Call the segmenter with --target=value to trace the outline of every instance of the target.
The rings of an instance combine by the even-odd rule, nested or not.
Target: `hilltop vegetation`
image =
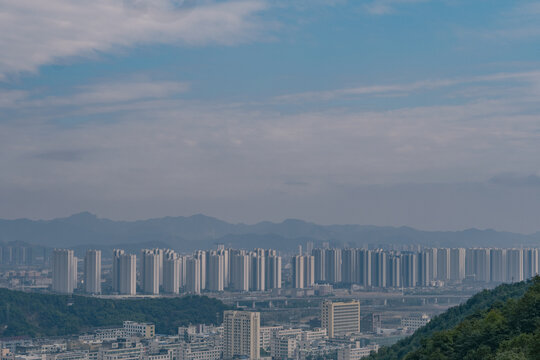
[[[173,298],[138,299],[118,300],[94,298],[90,297],[29,293],[0,289],[0,337],[25,335],[38,337],[43,336],[57,336],[71,334],[77,334],[98,327],[121,326],[124,320],[129,320],[155,323],[157,333],[176,333],[178,326],[195,323],[218,324],[221,320],[222,312],[228,308],[221,301],[203,296],[189,296]]]
[[[370,356],[370,360],[392,360],[396,359],[415,360],[464,360],[483,359],[492,360],[515,359],[537,359],[540,351],[540,277],[533,280],[514,284],[506,284],[489,291],[485,290],[475,295],[464,304],[450,309],[443,314],[434,318],[428,325],[418,330],[411,336],[402,340],[390,347],[381,349],[378,354]]]

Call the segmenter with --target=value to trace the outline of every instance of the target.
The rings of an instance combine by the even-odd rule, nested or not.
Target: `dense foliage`
[[[450,309],[444,313],[434,318],[424,327],[416,331],[413,335],[402,340],[390,347],[384,347],[375,355],[371,355],[369,359],[374,360],[390,360],[405,359],[409,360],[430,359],[491,359],[486,355],[496,353],[495,345],[507,347],[512,345],[504,341],[517,337],[515,341],[528,341],[530,335],[524,335],[534,333],[533,328],[538,329],[540,305],[540,277],[533,280],[519,283],[501,285],[492,290],[485,290],[475,295],[462,305]],[[528,321],[529,327],[523,328],[520,322],[524,316],[533,319],[532,324]],[[519,318],[510,310],[520,304],[519,309],[525,313]],[[509,326],[517,326],[515,331],[510,331]],[[482,353],[474,352],[481,347]],[[496,332],[491,326],[498,328]],[[506,357],[492,359],[507,359]],[[522,333],[524,337],[518,336]]]
[[[534,283],[521,298],[508,300],[504,303],[500,302],[495,303],[491,308],[465,320],[451,330],[443,331],[436,333],[430,338],[423,342],[419,349],[406,356],[407,360],[441,359],[456,360],[482,359],[489,360],[516,359],[540,359],[540,278]]]
[[[228,308],[221,301],[203,296],[191,296],[168,298],[114,300],[80,296],[72,296],[30,293],[0,289],[0,337],[24,335],[33,336],[55,336],[80,333],[96,327],[121,326],[124,320],[129,320],[155,323],[157,333],[176,333],[177,327],[193,323],[217,324],[222,319],[222,312]]]

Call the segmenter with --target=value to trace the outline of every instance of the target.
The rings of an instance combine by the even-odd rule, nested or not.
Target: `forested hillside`
[[[175,298],[137,299],[121,300],[103,299],[80,296],[71,297],[60,295],[29,293],[0,289],[0,337],[23,335],[34,336],[53,336],[80,333],[96,327],[121,326],[124,320],[129,320],[155,323],[157,333],[175,333],[178,326],[196,323],[216,324],[221,321],[221,314],[227,308],[221,301],[203,296],[190,296]]]
[[[370,357],[371,360],[390,360],[405,359],[409,360],[432,359],[446,360],[485,359],[539,359],[530,355],[533,348],[540,351],[531,345],[535,342],[540,343],[538,330],[540,325],[540,277],[536,279],[521,283],[501,285],[492,290],[485,290],[475,295],[464,304],[450,309],[444,313],[434,318],[429,324],[415,332],[412,336],[402,340],[390,347],[382,348],[379,353]],[[521,346],[521,351],[515,350]]]

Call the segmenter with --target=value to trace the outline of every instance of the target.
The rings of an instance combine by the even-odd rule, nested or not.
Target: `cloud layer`
[[[192,45],[202,45],[210,43],[229,44],[252,40],[260,31],[260,20],[256,20],[256,14],[266,7],[260,0],[235,0],[223,2],[207,1],[203,2],[160,0],[103,0],[89,1],[52,0],[44,2],[38,2],[27,0],[2,0],[0,9],[0,48],[5,49],[0,57],[0,76],[23,71],[34,72],[39,66],[75,56],[93,56],[103,51],[114,51],[139,44],[158,43],[174,43]]]
[[[0,216],[38,212],[34,199],[49,199],[55,193],[68,213],[86,209],[112,217],[145,217],[175,213],[207,212],[232,220],[256,221],[266,218],[280,220],[278,214],[329,222],[368,222],[354,217],[362,216],[375,224],[366,206],[374,208],[377,200],[371,195],[372,184],[390,184],[375,189],[382,202],[391,203],[391,193],[398,211],[382,216],[382,207],[376,214],[393,225],[410,224],[429,228],[444,223],[428,216],[421,203],[431,204],[432,187],[400,187],[399,183],[446,183],[441,201],[450,201],[456,192],[464,195],[462,183],[464,179],[480,184],[489,178],[475,197],[490,196],[499,192],[498,207],[519,187],[529,200],[538,199],[538,187],[530,186],[531,176],[525,181],[499,173],[531,174],[539,171],[540,131],[534,81],[518,81],[511,97],[477,91],[465,102],[384,110],[335,109],[281,113],[248,104],[220,104],[181,99],[189,88],[184,82],[111,81],[80,87],[70,95],[38,99],[15,97],[9,108],[17,120],[0,122],[0,168],[13,170],[0,173],[0,187],[8,200],[12,194],[22,194],[17,202],[3,204]],[[475,226],[498,227],[502,218],[468,214],[469,218],[459,217],[448,223],[459,227]],[[408,213],[399,196],[401,188],[406,198],[417,196],[414,213]],[[521,73],[485,75],[482,80],[529,78]],[[515,223],[505,226],[508,230],[533,231],[533,226]],[[433,86],[415,86],[415,92],[430,92]],[[467,204],[464,198],[462,203],[452,203],[452,211]],[[316,207],[340,201],[324,211]],[[288,205],[282,210],[277,199]],[[534,209],[535,200],[526,210]]]
[[[507,85],[513,82],[532,84],[532,88],[533,92],[540,94],[540,71],[529,71],[531,72],[511,73],[502,73],[479,76],[472,76],[465,78],[456,78],[444,79],[424,80],[403,84],[394,84],[378,85],[355,87],[321,91],[314,91],[294,94],[280,95],[275,100],[287,102],[318,101],[326,101],[338,98],[351,98],[369,95],[407,95],[412,93],[452,87],[460,85],[483,84],[491,84],[502,81]]]

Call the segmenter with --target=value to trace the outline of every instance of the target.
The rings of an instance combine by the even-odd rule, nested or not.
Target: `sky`
[[[345,223],[415,227],[430,230],[459,230],[474,227],[528,233],[540,231],[540,1],[461,0],[92,0],[0,0],[0,218],[48,219],[88,211],[107,218],[128,220],[202,213],[233,222],[281,221],[291,217],[324,224]]]

